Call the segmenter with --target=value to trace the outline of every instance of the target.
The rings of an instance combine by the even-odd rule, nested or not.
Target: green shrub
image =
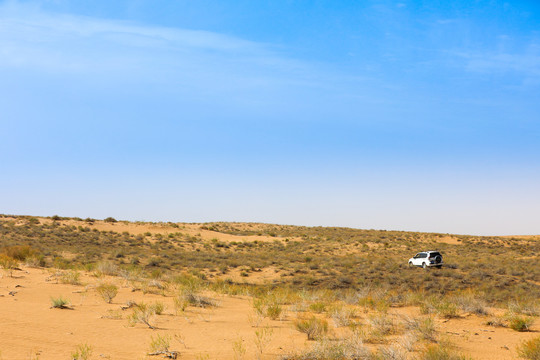
[[[156,302],[150,305],[150,306],[153,312],[157,315],[161,315],[165,309],[165,305],[161,302]]]
[[[151,338],[150,347],[150,353],[164,353],[169,352],[171,336],[169,335],[163,335],[157,334],[156,337],[152,336]]]
[[[425,351],[420,354],[419,360],[469,360],[469,358],[460,355],[454,352],[448,344],[439,344],[437,345],[431,345],[427,347]]]
[[[536,338],[531,339],[522,343],[518,348],[518,353],[520,357],[525,359],[532,360],[540,360],[540,337],[536,337]]]
[[[294,324],[296,329],[301,332],[306,334],[309,340],[315,340],[320,338],[328,332],[328,323],[325,319],[320,319],[314,316],[306,319],[300,319],[296,320]]]
[[[80,279],[80,273],[76,271],[72,270],[68,271],[63,271],[60,277],[60,282],[66,284],[76,285],[80,285],[81,284]]]
[[[266,309],[266,315],[273,320],[278,320],[283,312],[283,310],[282,306],[276,303],[271,303],[273,304],[269,304]]]
[[[521,332],[529,331],[531,326],[534,322],[534,318],[528,316],[513,314],[508,317],[508,326],[512,329]]]
[[[317,313],[321,313],[326,311],[327,306],[325,303],[321,302],[317,302],[310,304],[309,309],[314,312]]]
[[[18,261],[13,258],[9,256],[4,254],[0,254],[0,266],[8,275],[12,277],[13,275],[13,271],[16,269],[18,265]]]
[[[72,352],[71,357],[74,360],[89,360],[92,353],[92,347],[86,344],[81,344],[76,347],[76,348],[74,352]]]
[[[95,288],[97,292],[107,303],[111,303],[114,298],[117,294],[118,290],[117,286],[111,283],[102,283]]]
[[[69,309],[68,303],[69,305],[69,300],[66,299],[61,296],[60,296],[56,298],[51,297],[52,308],[65,309]]]
[[[152,323],[152,317],[155,313],[152,307],[144,303],[140,303],[135,306],[132,313],[129,318],[129,324],[134,327],[138,322],[145,325],[152,329],[156,329]]]

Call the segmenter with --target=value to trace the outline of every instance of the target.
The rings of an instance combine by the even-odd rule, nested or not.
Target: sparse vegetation
[[[69,300],[66,299],[61,296],[57,297],[51,297],[51,302],[52,304],[51,308],[64,309],[70,309],[69,304]]]
[[[75,351],[72,352],[71,357],[74,360],[88,360],[93,352],[92,347],[87,344],[81,344],[76,347]]]
[[[115,285],[111,283],[101,283],[96,287],[96,291],[107,303],[111,303],[112,301],[116,296],[118,292],[118,287]]]
[[[155,311],[152,306],[150,306],[144,303],[134,305],[133,311],[129,318],[129,323],[132,327],[139,323],[147,326],[151,329],[156,329],[152,322],[152,318],[155,313]]]
[[[321,319],[314,316],[312,316],[306,319],[297,319],[294,324],[297,330],[301,332],[306,334],[309,340],[314,340],[319,339],[323,336],[328,332],[328,323],[325,319]]]
[[[210,309],[237,297],[249,296],[253,313],[247,318],[255,335],[250,347],[241,339],[232,343],[235,359],[265,356],[272,336],[271,326],[294,328],[308,337],[308,347],[286,357],[292,359],[414,359],[421,360],[442,359],[457,360],[466,359],[444,343],[448,328],[443,322],[459,323],[461,317],[496,326],[503,326],[519,331],[538,330],[534,323],[539,313],[538,258],[532,257],[525,262],[510,261],[518,253],[538,251],[540,241],[517,238],[454,236],[459,243],[437,242],[438,234],[375,231],[337,228],[314,228],[257,224],[230,224],[224,223],[177,225],[153,224],[152,227],[167,226],[167,231],[131,234],[122,230],[125,222],[118,222],[103,228],[119,228],[119,232],[98,230],[99,221],[71,220],[59,217],[50,220],[24,218],[0,219],[0,265],[8,275],[16,268],[36,259],[46,266],[47,281],[80,286],[82,273],[88,286],[83,290],[62,286],[81,296],[75,315],[85,306],[83,299],[89,289],[94,289],[108,303],[112,303],[120,288],[131,288],[135,301],[111,311],[99,310],[106,319],[128,319],[131,326],[141,324],[151,329],[173,318],[190,323],[202,321],[210,323],[218,309]],[[405,259],[418,248],[425,248],[426,244],[434,244],[444,253],[447,267],[430,271],[408,268]],[[171,337],[164,332],[151,338],[150,353],[169,352]],[[539,344],[532,342],[517,349],[523,358],[530,360]],[[409,310],[396,308],[417,306],[425,316],[402,319]],[[69,308],[67,299],[51,298],[53,308]],[[219,234],[252,235],[237,242],[222,238]],[[451,262],[456,253],[464,260],[457,265]],[[216,236],[200,235],[197,231],[214,231]],[[466,260],[482,258],[481,263]],[[279,326],[270,319],[283,321]],[[509,331],[493,328],[489,331]]]
[[[510,314],[507,319],[508,319],[508,325],[511,329],[522,332],[526,331],[530,331],[530,328],[534,322],[534,318],[528,316],[515,314]]]
[[[520,345],[518,349],[518,353],[520,357],[529,360],[540,360],[540,337],[535,337],[537,338],[534,338],[524,342]]]

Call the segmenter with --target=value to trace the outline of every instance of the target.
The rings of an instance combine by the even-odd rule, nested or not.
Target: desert
[[[253,223],[148,223],[126,221],[4,215],[0,218],[1,264],[3,270],[0,282],[0,349],[3,359],[269,359],[538,359],[540,270],[538,237],[490,237],[277,225]],[[407,260],[417,249],[438,249],[445,256],[442,269],[408,268]]]

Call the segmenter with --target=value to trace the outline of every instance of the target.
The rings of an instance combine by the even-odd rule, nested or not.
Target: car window
[[[419,257],[422,258],[426,258],[427,257],[427,253],[421,253]]]

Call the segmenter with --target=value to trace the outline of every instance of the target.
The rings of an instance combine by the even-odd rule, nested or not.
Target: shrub
[[[419,336],[423,339],[428,341],[435,342],[436,340],[436,336],[437,332],[436,327],[436,323],[432,317],[427,317],[420,319],[411,319],[405,318],[405,326],[410,330],[417,332]]]
[[[165,305],[161,302],[155,302],[154,304],[150,305],[151,309],[155,314],[160,315],[162,314],[165,309]]]
[[[244,344],[243,343],[243,338],[239,338],[233,342],[232,346],[234,355],[233,354],[234,360],[243,360],[245,356],[246,352],[246,348]]]
[[[540,315],[540,309],[536,301],[530,300],[532,301],[520,301],[522,302],[514,301],[510,303],[509,302],[508,308],[510,312],[515,313],[521,314],[529,316],[536,316]]]
[[[24,261],[29,258],[37,255],[38,254],[37,250],[36,250],[31,247],[27,245],[20,245],[16,246],[13,246],[7,247],[3,249],[3,253],[8,256],[16,260],[20,261]]]
[[[8,275],[12,277],[13,275],[13,271],[17,268],[18,264],[18,261],[13,258],[9,256],[4,254],[0,254],[0,266]]]
[[[459,317],[458,308],[456,304],[445,299],[432,297],[421,303],[420,309],[423,314],[437,314],[445,318],[454,318]]]
[[[521,332],[529,331],[531,327],[535,320],[531,317],[520,315],[513,314],[508,317],[508,326],[512,329]]]
[[[113,262],[109,261],[101,261],[96,264],[96,265],[95,269],[97,273],[97,275],[108,275],[113,276],[118,274],[118,268]]]
[[[80,279],[80,273],[76,271],[73,270],[69,271],[63,271],[60,277],[60,282],[66,284],[76,285],[80,285],[81,284]]]
[[[316,313],[321,313],[326,311],[326,309],[327,305],[325,303],[321,302],[316,302],[312,304],[309,307],[310,310]]]
[[[455,353],[448,344],[439,344],[437,345],[431,345],[426,348],[420,356],[418,360],[468,360],[468,358]]]
[[[179,296],[182,297],[187,304],[203,308],[219,306],[216,301],[208,297],[203,296],[198,294],[194,291],[189,289],[183,289]]]
[[[269,304],[266,309],[266,315],[273,320],[278,320],[283,312],[283,309],[280,304],[275,303],[271,303],[273,304]]]
[[[518,348],[518,353],[520,357],[525,359],[532,360],[540,360],[540,337],[536,337],[536,338],[531,339],[522,343]]]
[[[325,319],[320,319],[314,316],[307,319],[300,319],[296,320],[294,324],[297,330],[301,332],[306,334],[309,340],[315,340],[320,338],[328,332],[328,323]]]
[[[81,344],[76,347],[76,348],[74,352],[72,352],[71,357],[74,360],[88,360],[90,357],[92,353],[92,347],[86,344]]]
[[[118,221],[114,218],[112,217],[108,217],[104,219],[104,222],[112,223],[116,223]]]
[[[260,358],[266,348],[271,340],[272,335],[274,331],[270,328],[268,327],[264,327],[257,330],[255,330],[255,337],[254,341]]]
[[[100,285],[95,288],[97,292],[107,303],[111,303],[114,298],[117,294],[118,290],[117,286],[111,283],[101,283]]]
[[[187,301],[182,295],[178,295],[173,298],[174,308],[177,315],[180,312],[184,312],[187,307],[189,303]]]
[[[356,315],[355,308],[350,308],[343,306],[335,306],[330,309],[330,315],[336,327],[347,326],[351,324],[352,320]]]
[[[51,297],[52,306],[51,308],[65,309],[69,309],[68,303],[69,305],[69,300],[66,299],[61,296],[60,296],[56,298]]]
[[[150,347],[150,353],[153,354],[159,354],[167,352],[169,352],[171,336],[169,335],[163,335],[157,334],[155,339],[153,335],[151,338]]]
[[[466,293],[455,297],[455,301],[461,310],[470,313],[478,315],[488,315],[485,302],[477,297],[472,293]]]
[[[369,349],[364,346],[362,342],[355,338],[348,338],[343,340],[333,341],[326,339],[317,342],[308,350],[300,353],[287,356],[283,359],[292,360],[348,360],[353,359],[362,360],[375,359]]]
[[[152,317],[155,313],[153,308],[144,303],[140,303],[135,306],[132,313],[129,318],[129,324],[134,327],[138,322],[145,325],[152,329],[156,329],[155,328],[151,321]]]

